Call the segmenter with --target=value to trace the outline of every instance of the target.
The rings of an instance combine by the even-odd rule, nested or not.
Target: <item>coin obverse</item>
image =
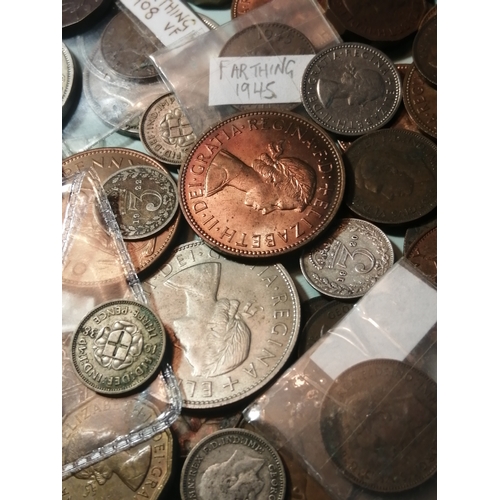
[[[380,492],[399,492],[416,487],[434,475],[437,469],[437,384],[428,375],[406,363],[391,359],[375,359],[356,364],[339,375],[326,394],[321,408],[320,427],[325,448],[346,478],[361,487]]]
[[[304,72],[301,89],[302,101],[307,112],[314,121],[330,132],[346,136],[359,136],[380,128],[390,121],[396,112],[402,100],[402,89],[400,77],[394,64],[387,55],[371,46],[359,43],[343,43],[322,50],[310,62]]]
[[[133,166],[121,169],[109,177],[103,186],[105,192],[116,217],[119,227],[124,239],[133,240],[140,239],[152,236],[162,230],[172,220],[178,208],[177,184],[167,171],[161,171],[151,166]]]
[[[285,499],[286,481],[286,475],[282,460],[270,443],[258,434],[244,429],[230,429],[216,432],[199,442],[187,457],[182,469],[180,490],[182,500],[228,499],[281,500]]]
[[[179,188],[181,209],[192,228],[206,243],[224,253],[235,256],[254,257],[274,256],[297,249],[315,238],[331,221],[340,207],[345,187],[344,169],[340,152],[331,137],[316,124],[294,113],[263,110],[239,113],[220,122],[205,133],[193,147],[179,173]]]
[[[93,310],[81,321],[72,338],[71,345],[71,353],[73,365],[82,382],[88,387],[101,394],[123,394],[128,393],[142,386],[157,374],[166,350],[166,335],[162,323],[153,311],[142,303],[126,300],[115,300],[100,305]]]
[[[219,408],[243,400],[270,382],[289,359],[296,343],[300,326],[300,305],[298,293],[291,277],[281,264],[265,265],[251,265],[228,259],[202,242],[198,241],[181,245],[174,249],[162,268],[143,282],[143,288],[158,314],[173,345],[172,368],[180,386],[184,408],[197,409]]]
[[[355,298],[363,296],[394,263],[394,252],[390,241],[383,231],[373,224],[365,221],[352,218],[341,219],[334,227],[333,231],[301,255],[300,262],[301,271],[311,286],[320,292],[334,298]]]

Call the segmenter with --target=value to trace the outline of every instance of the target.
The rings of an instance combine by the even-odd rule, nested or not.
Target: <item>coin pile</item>
[[[149,56],[154,50],[121,9],[101,33],[99,53],[110,72],[99,86],[89,73],[82,85],[93,92],[79,96],[72,89],[82,77],[74,68],[70,48],[76,27],[83,33],[110,12],[108,2],[91,16],[83,14],[95,1],[63,2],[63,114],[70,119],[79,98],[91,98],[97,119],[109,123],[114,109],[99,93],[141,105],[141,115],[106,138],[107,144],[66,155],[62,163],[64,178],[92,166],[102,184],[150,307],[131,301],[106,302],[88,311],[68,342],[70,368],[90,392],[63,419],[63,461],[74,461],[127,430],[116,401],[125,395],[131,398],[129,421],[151,422],[161,413],[154,401],[134,397],[165,364],[170,364],[179,386],[183,410],[169,429],[136,446],[105,459],[63,480],[63,499],[87,497],[125,500],[129,498],[218,499],[330,499],[317,480],[245,422],[241,412],[363,298],[400,257],[406,257],[432,286],[437,284],[437,7],[424,0],[364,1],[317,0],[319,10],[342,37],[343,42],[317,50],[299,30],[278,22],[255,24],[235,35],[222,49],[220,56],[310,55],[300,88],[301,103],[233,105],[234,112],[197,137],[174,92],[159,82],[146,101],[133,93],[159,77]],[[426,374],[400,362],[387,360],[352,368],[338,378],[325,398],[320,418],[324,445],[337,469],[363,494],[392,495],[429,483],[435,477],[435,404],[435,382]],[[76,247],[79,260],[62,270],[63,287],[109,289],[116,283],[115,266],[106,265],[106,249],[97,242]],[[190,3],[199,6],[224,6],[226,19],[235,19],[271,0],[203,1]],[[85,417],[96,410],[117,423],[114,436],[103,436],[97,419]],[[92,392],[109,397],[111,403],[95,410]],[[400,380],[406,381],[386,400],[382,389]],[[99,277],[85,271],[93,258],[102,264]],[[132,133],[129,147],[122,147],[123,132]],[[268,44],[252,48],[256,38],[267,37]],[[364,390],[367,377],[373,382],[373,395]],[[118,81],[132,82],[120,93]],[[424,439],[413,439],[425,427]]]

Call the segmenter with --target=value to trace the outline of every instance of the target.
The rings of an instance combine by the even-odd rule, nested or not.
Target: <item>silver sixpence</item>
[[[303,105],[311,118],[328,131],[345,136],[359,136],[382,127],[394,116],[401,102],[402,96],[402,85],[396,67],[387,55],[371,46],[359,43],[343,43],[338,45],[324,49],[311,60],[304,73],[301,89]]]
[[[64,117],[71,106],[75,87],[75,66],[72,54],[64,43],[62,43],[62,116]]]
[[[107,179],[103,186],[115,214],[121,232],[124,239],[133,240],[145,238],[156,234],[166,227],[176,213],[178,206],[178,199],[176,183],[167,171],[163,171],[149,166],[142,165],[123,168],[116,172]]]
[[[231,499],[274,500],[281,500],[285,499],[286,483],[286,475],[282,460],[272,445],[260,435],[244,429],[228,429],[215,432],[198,443],[189,454],[181,470],[180,491],[182,500]]]
[[[340,221],[329,234],[319,240],[316,245],[303,253],[300,259],[301,270],[306,280],[319,292],[334,298],[354,298],[363,296],[394,263],[394,253],[392,245],[386,234],[376,226],[368,222],[352,218],[345,218]]]
[[[219,408],[243,400],[272,381],[290,357],[297,341],[300,324],[300,303],[298,293],[291,277],[281,264],[251,265],[227,259],[202,242],[192,242],[177,247],[159,270],[143,282],[144,290],[160,317],[174,345],[172,367],[181,388],[184,408],[199,409]]]

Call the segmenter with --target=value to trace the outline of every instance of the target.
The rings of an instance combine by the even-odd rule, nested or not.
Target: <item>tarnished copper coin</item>
[[[245,429],[229,429],[219,431],[200,441],[187,458],[183,466],[180,480],[181,484],[180,488],[182,500],[197,499],[247,499],[262,500],[267,499],[284,500],[286,488],[286,475],[282,460],[272,445],[260,435]]]
[[[112,395],[129,393],[142,386],[152,379],[157,373],[166,350],[167,339],[163,325],[155,313],[148,307],[141,303],[128,300],[115,300],[100,305],[91,311],[79,324],[72,338],[71,344],[72,362],[77,374],[85,385],[98,393]]]
[[[301,255],[300,266],[303,275],[310,285],[321,293],[336,298],[357,298],[363,296],[388,270],[394,262],[394,253],[391,242],[383,231],[373,224],[362,220],[351,218],[345,218],[335,224]]]
[[[255,111],[235,115],[217,124],[203,135],[192,149],[179,174],[180,206],[193,230],[208,244],[227,254],[248,257],[262,257],[282,254],[301,247],[317,236],[335,216],[341,204],[345,183],[344,170],[340,153],[333,140],[320,127],[298,115],[289,112]]]
[[[67,177],[89,167],[93,167],[103,185],[112,174],[123,168],[136,165],[147,165],[159,169],[163,173],[164,169],[160,163],[146,154],[126,148],[97,148],[75,154],[63,160],[62,165],[63,175]],[[117,264],[113,262],[111,266],[106,263],[114,253],[108,248],[106,243],[93,237],[91,228],[89,228],[89,238],[82,247],[81,258],[78,262],[71,262],[63,269],[62,276],[63,283],[81,286],[91,286],[111,283],[117,280],[123,280],[123,274],[116,276]],[[182,219],[182,213],[178,209],[176,214],[163,232],[142,240],[125,242],[127,249],[136,271],[145,272],[162,256],[164,251],[169,247],[177,233]],[[101,264],[99,268],[99,276],[94,275],[88,265],[88,259],[98,260]]]
[[[282,265],[250,265],[227,259],[202,242],[198,241],[177,247],[161,269],[143,282],[143,288],[161,319],[173,344],[172,368],[180,385],[184,408],[193,409],[218,408],[241,401],[266,385],[275,377],[290,357],[296,343],[300,325],[300,302],[293,280]]]
[[[412,49],[413,63],[422,76],[432,84],[437,86],[437,15],[431,17],[428,21],[421,26],[415,37]]]
[[[346,370],[333,382],[324,399],[321,410],[320,428],[325,448],[346,478],[363,488],[380,492],[399,492],[416,487],[434,475],[437,469],[437,384],[428,375],[406,363],[390,359],[374,359],[357,364]]]
[[[420,22],[427,10],[426,0],[328,0],[330,9],[335,16],[347,30],[371,42],[388,42],[399,41],[417,31]]]
[[[344,160],[347,178],[347,185],[345,200],[347,207],[356,214],[372,222],[390,224],[401,224],[416,220],[427,214],[437,206],[437,146],[422,134],[405,130],[391,129],[383,129],[363,136],[355,140],[344,154]]]
[[[307,37],[303,33],[297,29],[281,23],[275,22],[265,23],[254,24],[238,32],[229,39],[221,50],[219,56],[221,57],[238,56],[257,56],[296,55],[313,54],[316,52],[314,47]],[[236,109],[243,110],[277,109],[285,111],[296,108],[301,103],[249,104],[244,105],[236,104],[232,104]]]
[[[104,189],[114,213],[121,232],[124,239],[135,240],[151,237],[163,230],[177,213],[178,205],[177,185],[174,180],[166,170],[162,170],[149,166],[139,165],[121,169],[110,176],[103,185]]]
[[[101,49],[103,58],[111,68],[123,77],[134,79],[146,79],[156,77],[158,74],[153,62],[149,57],[153,53],[159,49],[148,37],[141,33],[129,16],[120,10],[110,21],[104,30],[101,36]]]
[[[394,64],[383,52],[370,46],[359,43],[342,43],[323,50],[312,59],[304,72],[301,89],[301,94],[304,107],[313,120],[330,132],[347,136],[358,136],[380,128],[390,121],[399,107],[402,97],[402,89],[400,77]]]
[[[403,85],[403,99],[405,107],[410,117],[415,123],[419,129],[433,138],[437,138],[437,89],[424,79],[413,64],[405,77]]]
[[[230,10],[232,20],[233,19],[246,13],[270,2],[272,0],[232,0]],[[328,0],[317,0],[317,2],[322,9],[324,13],[328,7]]]
[[[141,141],[150,154],[161,161],[175,165],[181,165],[187,156],[196,139],[195,135],[187,117],[183,111],[174,93],[169,93],[159,97],[146,109],[141,117],[139,131]]]
[[[429,230],[413,243],[406,254],[407,258],[424,274],[429,277],[432,282],[437,285],[437,226]]]
[[[62,500],[90,498],[102,500],[134,500],[138,498],[159,499],[173,473],[174,467],[174,441],[170,429],[166,429],[148,440],[112,456],[73,474],[62,481]],[[93,398],[82,405],[63,419],[62,428],[62,453],[64,463],[74,462],[117,437],[126,435],[130,430],[155,421],[160,412],[154,405],[144,400],[132,399],[125,402],[121,399],[105,398]]]

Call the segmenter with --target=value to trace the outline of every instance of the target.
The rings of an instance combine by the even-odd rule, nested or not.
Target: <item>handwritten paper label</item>
[[[307,65],[314,56],[314,54],[307,55],[230,57],[222,57],[210,59],[209,101],[209,105],[240,104],[254,104],[297,103],[301,102],[300,90],[303,73]]]
[[[126,6],[165,46],[171,45],[187,35],[194,35],[206,33],[209,29],[194,12],[181,1],[177,0],[121,0],[122,4]]]

